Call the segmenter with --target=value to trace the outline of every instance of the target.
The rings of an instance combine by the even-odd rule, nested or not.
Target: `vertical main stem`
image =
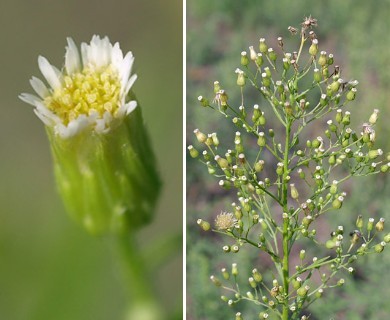
[[[289,224],[289,219],[284,217],[283,222],[283,263],[282,261],[283,285],[285,298],[283,307],[282,318],[284,320],[289,320],[289,306],[287,297],[289,292],[289,230],[288,232]],[[284,168],[282,180],[282,193],[281,197],[283,208],[283,212],[288,213],[288,183],[289,167],[288,169],[289,161],[290,137],[292,123],[287,114],[286,119],[286,134],[284,156]]]

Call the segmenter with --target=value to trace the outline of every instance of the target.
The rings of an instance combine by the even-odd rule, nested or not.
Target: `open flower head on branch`
[[[51,146],[58,188],[69,213],[91,233],[120,232],[137,228],[150,221],[158,195],[160,184],[154,156],[143,121],[140,108],[131,89],[137,77],[132,71],[134,59],[132,52],[124,54],[120,48],[119,43],[111,44],[108,38],[94,35],[89,44],[81,42],[80,51],[70,37],[67,41],[64,66],[61,70],[50,64],[46,58],[39,56],[38,61],[39,68],[47,83],[33,76],[30,82],[37,95],[24,93],[19,96],[21,100],[35,107],[34,112],[44,122]]]
[[[222,213],[218,214],[215,220],[215,225],[218,230],[226,230],[233,229],[237,223],[237,219],[235,218],[234,217],[232,213],[224,212],[220,212]]]
[[[35,107],[35,112],[45,125],[54,128],[55,133],[64,138],[71,137],[87,127],[99,133],[110,131],[110,126],[134,110],[138,103],[134,100],[126,101],[129,92],[137,77],[131,74],[134,57],[130,51],[124,56],[118,42],[112,45],[107,37],[101,38],[95,35],[89,44],[82,42],[80,53],[72,38],[68,38],[65,57],[65,65],[62,71],[51,65],[45,57],[39,55],[38,62],[39,68],[46,81],[48,86],[38,78],[32,77],[30,82],[37,95],[25,93],[19,95],[21,99]]]

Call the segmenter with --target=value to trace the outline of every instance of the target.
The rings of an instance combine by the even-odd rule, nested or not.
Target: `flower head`
[[[36,77],[32,78],[30,82],[38,96],[26,93],[19,95],[22,100],[34,106],[36,115],[44,122],[50,142],[58,188],[68,212],[90,232],[94,234],[99,234],[111,232],[120,233],[136,230],[151,221],[160,188],[160,182],[154,156],[142,118],[141,109],[137,105],[134,94],[130,90],[137,76],[130,74],[134,58],[130,51],[124,56],[117,42],[113,46],[107,37],[93,36],[90,43],[81,43],[80,52],[71,38],[67,38],[67,43],[64,67],[61,71],[50,64],[46,58],[39,56],[38,61],[39,67],[48,85]]]
[[[235,218],[234,217],[232,213],[222,212],[216,217],[215,221],[215,225],[217,229],[221,230],[225,230],[233,228],[236,224],[237,223],[237,219]]]
[[[94,35],[90,43],[82,43],[80,48],[81,55],[72,38],[67,38],[67,43],[64,67],[61,71],[52,65],[43,56],[39,56],[38,61],[39,68],[48,85],[36,77],[32,77],[30,83],[38,96],[26,93],[19,95],[20,99],[34,106],[36,115],[43,121],[46,126],[53,128],[55,133],[66,139],[75,135],[87,127],[98,133],[106,133],[117,123],[136,108],[137,102],[133,100],[127,101],[128,94],[136,79],[137,75],[131,75],[131,71],[134,60],[133,54],[129,52],[124,56],[118,42],[112,45],[107,37],[101,38]]]

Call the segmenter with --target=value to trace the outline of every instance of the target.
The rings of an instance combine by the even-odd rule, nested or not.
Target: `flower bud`
[[[260,38],[259,43],[259,50],[262,54],[266,54],[268,50],[268,46],[266,45],[265,40],[264,38]]]
[[[332,249],[336,246],[336,242],[333,240],[327,240],[325,244],[326,248],[331,249]]]
[[[231,250],[234,254],[235,253],[239,252],[239,246],[238,245],[235,245],[231,246]]]
[[[195,129],[194,132],[198,141],[201,143],[205,143],[207,139],[207,135],[201,132],[200,131],[199,129]]]
[[[369,119],[369,123],[372,125],[373,125],[377,122],[379,110],[378,109],[374,109],[374,111],[371,115]]]
[[[218,278],[216,278],[213,274],[211,277],[210,275],[210,280],[212,281],[215,286],[220,287],[222,286],[222,284]]]
[[[225,253],[229,253],[231,250],[230,246],[226,245],[225,244],[222,248],[222,249],[224,252]]]
[[[260,147],[264,147],[266,145],[266,141],[264,132],[260,132],[259,135],[257,142],[257,143]]]
[[[334,62],[334,58],[333,54],[329,54],[328,57],[327,63],[328,65],[332,65]]]
[[[390,241],[390,233],[388,233],[384,238],[384,242],[387,243],[389,243]]]
[[[342,205],[344,198],[343,196],[341,196],[337,197],[337,198],[333,200],[332,205],[333,208],[335,209],[339,209],[343,206]]]
[[[337,186],[337,182],[338,183],[335,179],[332,183],[332,185],[330,187],[329,192],[332,194],[336,194],[337,192],[337,188],[338,190]]]
[[[259,110],[259,105],[257,104],[255,104],[253,108],[254,108],[253,114],[252,116],[252,120],[255,124],[262,113],[260,109]]]
[[[375,227],[378,232],[382,232],[384,229],[384,224],[385,220],[384,218],[380,218],[380,220],[376,223]]]
[[[381,166],[380,171],[383,173],[385,173],[389,170],[390,166],[390,162]]]
[[[337,109],[337,112],[335,118],[336,122],[340,124],[343,118],[342,111],[341,109]]]
[[[206,107],[208,107],[210,105],[208,100],[203,97],[204,96],[200,96],[199,95],[198,100],[201,104],[201,106]]]
[[[306,253],[305,250],[301,250],[299,255],[300,259],[300,260],[304,260],[305,258]]]
[[[346,111],[342,119],[341,123],[345,125],[349,125],[350,123],[350,112]]]
[[[359,215],[357,218],[356,223],[356,227],[360,229],[363,227],[364,223],[362,215]]]
[[[226,269],[227,268],[222,268],[221,271],[222,275],[225,280],[228,280],[230,278],[230,274],[229,273]]]
[[[383,151],[380,149],[376,149],[378,150],[370,150],[368,153],[369,160],[370,159],[372,160],[375,159],[379,156],[383,155]]]
[[[216,155],[214,159],[215,159],[215,160],[221,168],[221,169],[225,169],[229,167],[229,163],[226,159],[221,157],[218,155]]]
[[[271,84],[271,80],[270,79],[265,72],[261,74],[262,78],[262,83],[264,87],[269,88]]]
[[[369,218],[367,225],[367,231],[372,231],[374,223],[374,218]]]
[[[332,153],[329,157],[328,162],[330,165],[334,165],[336,162],[336,156],[333,154]]]
[[[312,43],[309,49],[309,54],[313,56],[315,56],[318,52],[318,40],[313,38]]]
[[[255,62],[257,58],[257,54],[256,51],[255,51],[253,46],[251,46],[249,47],[250,55],[250,59]]]
[[[299,289],[301,287],[302,283],[302,279],[298,277],[296,279],[295,277],[292,281],[293,286],[295,290]]]
[[[250,277],[248,280],[250,285],[252,288],[256,288],[257,286],[257,284],[253,277]]]
[[[290,188],[291,196],[293,199],[297,199],[299,198],[299,194],[297,188],[296,190],[295,184],[290,184]]]
[[[254,168],[256,172],[260,172],[263,171],[265,161],[264,163],[264,160],[259,160],[259,161],[255,163]]]
[[[197,223],[204,231],[206,231],[210,230],[210,223],[208,223],[208,222],[201,219],[199,219],[198,218]]]
[[[232,266],[232,270],[231,274],[234,276],[237,276],[238,274],[238,270],[237,263],[233,263]]]
[[[355,99],[357,90],[356,88],[351,88],[351,90],[347,92],[349,93],[346,94],[346,99],[349,101],[353,101]]]
[[[318,60],[318,64],[321,66],[323,66],[327,64],[327,58],[326,54],[328,54],[324,51],[321,51],[320,56]]]
[[[318,298],[321,298],[323,293],[323,289],[322,288],[318,289],[318,290],[315,295],[317,299]]]
[[[279,162],[277,165],[276,173],[280,176],[282,175],[284,171],[284,167],[283,163]]]
[[[301,287],[297,290],[297,294],[301,297],[302,297],[302,298],[306,296],[310,288],[307,284],[306,286]]]
[[[246,51],[242,51],[241,54],[241,65],[246,66],[248,66],[249,62],[249,57],[248,59],[247,53]]]
[[[275,62],[277,58],[277,56],[275,52],[272,48],[269,48],[268,51],[268,55],[271,61]]]
[[[314,81],[318,83],[319,82],[321,81],[322,77],[322,76],[319,69],[315,68],[314,71]]]
[[[199,152],[191,145],[189,145],[188,148],[190,155],[193,158],[195,158],[199,156]]]
[[[260,67],[262,66],[263,62],[263,60],[262,53],[258,53],[257,56],[256,61],[255,61],[257,66]]]
[[[245,86],[246,81],[245,76],[243,71],[239,70],[237,73],[236,71],[237,75],[237,82],[236,82],[238,86],[242,87]]]
[[[383,251],[385,246],[386,246],[386,242],[382,241],[382,242],[376,245],[375,246],[374,248],[375,252],[380,253]]]
[[[257,282],[258,282],[258,283],[262,281],[263,277],[262,276],[258,271],[256,268],[252,270],[253,279]]]
[[[345,280],[344,279],[340,279],[337,283],[338,286],[343,286],[345,284]]]

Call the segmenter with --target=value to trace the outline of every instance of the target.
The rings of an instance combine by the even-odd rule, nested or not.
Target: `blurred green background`
[[[126,305],[121,275],[115,262],[115,255],[106,239],[89,237],[85,231],[69,219],[56,192],[48,143],[42,122],[36,117],[31,107],[20,101],[17,97],[20,92],[33,92],[28,80],[34,75],[42,78],[37,65],[38,54],[47,57],[52,64],[62,67],[67,36],[71,36],[78,44],[82,41],[89,42],[93,34],[107,35],[112,42],[119,42],[123,51],[132,51],[135,56],[135,72],[139,75],[134,90],[140,102],[148,129],[157,155],[164,186],[153,226],[146,228],[140,238],[142,245],[162,234],[180,233],[182,229],[182,7],[181,0],[157,1],[125,0],[87,1],[65,0],[61,1],[45,0],[1,0],[0,5],[0,37],[1,41],[0,78],[1,105],[0,132],[0,319],[20,320],[121,319]],[[182,258],[180,254],[160,270],[156,287],[164,297],[164,305],[181,307],[182,295]]]
[[[377,147],[390,151],[390,128],[388,121],[390,114],[390,1],[337,0],[321,1],[299,0],[294,1],[284,0],[275,1],[257,0],[226,1],[188,0],[187,6],[187,144],[198,146],[192,133],[195,127],[206,133],[217,132],[223,143],[227,139],[232,142],[235,129],[216,112],[200,107],[196,97],[202,95],[211,101],[213,97],[213,82],[218,79],[229,94],[229,102],[239,106],[240,92],[236,84],[235,68],[240,66],[240,52],[252,45],[257,49],[259,38],[265,37],[270,45],[277,49],[277,37],[282,35],[285,40],[285,47],[292,51],[288,26],[298,26],[304,17],[311,15],[318,19],[319,27],[315,31],[319,39],[319,48],[335,55],[335,63],[342,67],[343,78],[359,80],[357,99],[349,106],[352,112],[352,128],[357,128],[366,121],[374,108],[380,109],[380,119],[376,129],[378,134]],[[209,281],[210,274],[220,274],[221,267],[230,268],[232,262],[238,262],[242,270],[250,270],[255,266],[269,277],[266,265],[254,265],[258,258],[253,256],[254,251],[241,250],[238,254],[224,254],[221,249],[224,244],[232,244],[227,238],[211,233],[202,232],[196,224],[197,217],[213,222],[220,210],[227,210],[236,198],[221,190],[216,179],[208,175],[206,167],[187,155],[187,319],[234,319],[235,312],[242,311],[244,319],[254,319],[259,311],[253,304],[242,302],[232,309],[219,299],[223,293]],[[336,319],[342,320],[387,319],[390,313],[390,305],[388,301],[390,294],[390,254],[385,250],[384,254],[363,259],[355,266],[356,272],[354,276],[342,274],[348,284],[340,290],[329,290],[325,299],[310,307],[311,320]],[[323,230],[330,230],[341,224],[353,227],[357,215],[362,214],[366,217],[384,217],[390,222],[390,178],[379,176],[353,179],[346,187],[348,195],[340,215],[331,215]],[[227,145],[221,145],[221,149],[224,153]],[[248,285],[244,276],[243,287]]]

